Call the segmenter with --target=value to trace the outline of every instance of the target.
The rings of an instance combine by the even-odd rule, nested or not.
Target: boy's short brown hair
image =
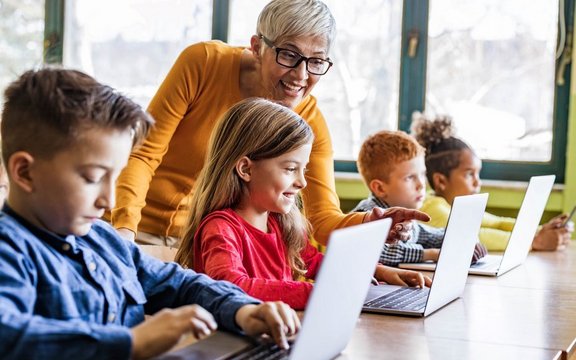
[[[50,158],[58,152],[73,145],[83,133],[94,128],[108,128],[118,130],[133,130],[133,144],[141,143],[153,123],[152,118],[137,104],[108,86],[101,84],[90,76],[79,71],[48,67],[37,70],[31,70],[24,73],[5,90],[5,101],[2,113],[1,131],[2,145],[2,156],[6,164],[12,154],[18,151],[26,151],[37,157]]]
[[[361,147],[357,161],[358,170],[368,185],[373,179],[379,179],[385,181],[389,181],[389,175],[393,170],[396,164],[405,161],[410,160],[417,156],[424,156],[425,150],[414,138],[402,131],[390,131],[384,130],[368,136]]]

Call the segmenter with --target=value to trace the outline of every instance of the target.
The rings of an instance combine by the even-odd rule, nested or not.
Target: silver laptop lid
[[[475,245],[478,240],[478,234],[488,199],[488,193],[462,196],[455,197],[452,207],[437,265],[424,314],[426,316],[460,296],[463,292]]]
[[[314,288],[305,310],[301,331],[293,346],[290,359],[299,360],[322,360],[334,358],[346,347],[354,329],[379,258],[379,254],[386,239],[391,225],[391,219],[384,219],[336,230],[331,233],[325,256],[315,282]]]
[[[506,249],[503,256],[498,273],[501,274],[508,271],[524,262],[530,250],[532,242],[546,205],[555,180],[555,175],[547,175],[543,176],[532,176],[528,186]]]

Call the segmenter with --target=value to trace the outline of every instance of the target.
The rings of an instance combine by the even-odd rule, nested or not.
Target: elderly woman
[[[272,0],[262,11],[258,19],[257,34],[250,37],[250,48],[230,46],[218,41],[208,41],[192,45],[182,52],[151,102],[148,109],[156,121],[155,127],[143,145],[133,153],[117,184],[116,208],[111,212],[111,222],[125,238],[147,243],[177,246],[182,229],[187,219],[189,199],[194,189],[195,180],[204,163],[210,134],[220,116],[236,102],[249,97],[263,97],[289,107],[305,119],[313,130],[315,137],[306,179],[309,184],[302,194],[305,213],[312,225],[314,238],[324,245],[333,229],[391,216],[396,223],[412,219],[428,220],[427,215],[414,210],[394,208],[385,211],[378,208],[367,213],[342,214],[335,191],[332,146],[327,125],[314,97],[309,93],[332,65],[328,52],[335,36],[335,21],[326,5],[319,0]],[[399,235],[392,231],[391,236]]]

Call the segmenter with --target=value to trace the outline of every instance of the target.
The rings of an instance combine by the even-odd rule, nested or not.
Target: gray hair
[[[279,43],[290,38],[305,36],[317,36],[325,38],[327,42],[327,51],[336,36],[336,25],[335,20],[326,4],[318,0],[273,0],[266,5],[258,17],[257,26],[257,34],[265,36],[274,42]]]

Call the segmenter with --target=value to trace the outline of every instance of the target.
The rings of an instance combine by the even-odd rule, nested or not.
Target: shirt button
[[[110,322],[113,322],[114,321],[116,317],[115,316],[116,314],[115,313],[111,313],[108,318],[109,323]]]
[[[89,264],[88,267],[89,270],[92,271],[96,270],[96,264],[93,262]]]
[[[66,243],[62,245],[62,250],[65,251],[69,251],[71,247],[68,243]]]

